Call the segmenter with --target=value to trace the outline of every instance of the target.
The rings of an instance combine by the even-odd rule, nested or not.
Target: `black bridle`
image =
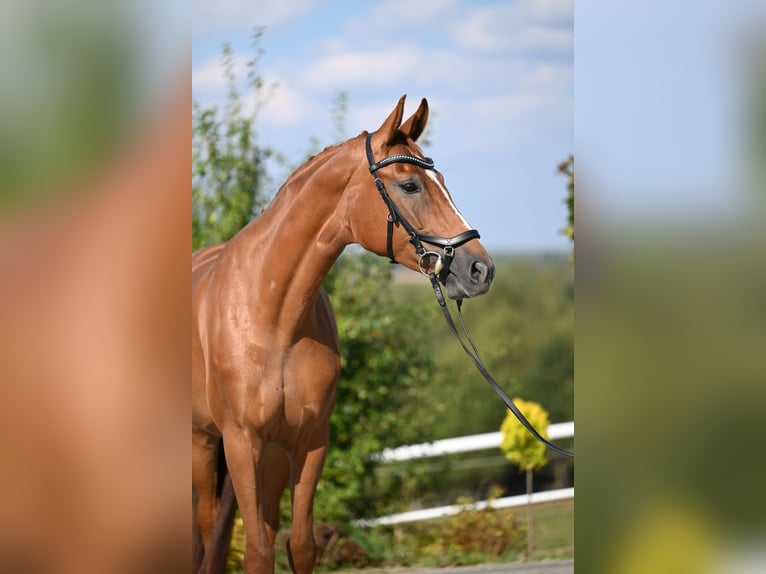
[[[448,238],[424,234],[416,230],[402,214],[388,193],[377,172],[381,168],[394,163],[409,163],[427,170],[435,170],[432,158],[421,158],[406,154],[394,154],[375,163],[371,145],[372,132],[366,136],[366,153],[370,171],[380,194],[389,211],[387,218],[387,253],[391,263],[396,263],[393,251],[393,227],[400,224],[410,236],[409,242],[414,246],[419,257],[418,263],[421,273],[429,277],[436,297],[449,328],[475,366],[523,426],[539,441],[551,449],[565,456],[573,458],[574,454],[551,443],[537,431],[489,373],[480,357],[479,353],[466,328],[462,313],[462,298],[456,301],[461,327],[470,348],[463,339],[454,322],[439,284],[439,279],[446,280],[454,255],[455,249],[473,239],[477,239],[481,236],[476,229],[470,229],[452,237]],[[423,268],[423,259],[429,255],[434,255],[437,259],[433,272]],[[423,243],[439,246],[443,251],[443,256],[424,247]]]
[[[376,186],[389,211],[387,219],[387,253],[391,263],[396,263],[393,248],[393,230],[395,225],[401,225],[410,236],[409,242],[414,246],[419,257],[418,265],[423,275],[430,275],[423,266],[423,259],[428,255],[434,255],[437,259],[435,272],[444,283],[454,256],[454,250],[471,240],[480,238],[479,232],[475,229],[470,229],[449,238],[425,234],[416,230],[402,214],[388,193],[384,184],[377,173],[379,169],[394,163],[409,163],[428,170],[435,170],[433,160],[429,158],[422,158],[405,154],[395,154],[387,157],[375,163],[371,146],[371,138],[373,134],[369,133],[366,138],[366,152],[370,171],[373,176]],[[423,243],[441,247],[443,251],[443,256],[424,247]]]

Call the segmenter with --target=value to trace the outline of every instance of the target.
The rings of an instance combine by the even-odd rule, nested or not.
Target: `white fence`
[[[381,452],[378,456],[382,462],[395,462],[423,458],[442,456],[452,454],[494,448],[499,448],[502,436],[500,432],[480,434],[439,440],[432,442],[386,449]],[[565,422],[548,425],[548,439],[553,440],[574,437],[574,422]]]
[[[489,506],[498,509],[525,505],[529,502],[536,503],[564,500],[574,498],[574,488],[561,489],[506,497],[488,501],[482,501],[466,505],[453,505],[417,510],[385,516],[374,519],[355,521],[358,526],[390,525],[432,519],[453,515],[465,510],[482,510]],[[387,449],[375,456],[383,462],[396,462],[494,448],[499,448],[502,436],[500,432],[489,433],[439,440],[432,442]],[[548,436],[551,440],[574,437],[574,421],[549,425]]]
[[[390,525],[439,518],[457,514],[465,510],[482,510],[490,506],[494,509],[507,508],[526,505],[528,501],[536,503],[564,500],[574,498],[574,488],[561,489],[534,493],[530,495],[518,495],[501,498],[490,501],[482,501],[466,505],[453,505],[412,511],[384,516],[374,519],[356,521],[355,524],[362,526]]]

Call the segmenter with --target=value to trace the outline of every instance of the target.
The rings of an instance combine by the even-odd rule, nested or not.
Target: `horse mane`
[[[326,146],[323,150],[311,156],[302,164],[295,169],[286,179],[275,195],[275,199],[283,189],[293,185],[298,182],[305,176],[307,171],[315,169],[317,165],[333,156],[340,148],[350,143],[366,137],[368,132],[364,131],[358,135],[333,145]],[[393,138],[388,147],[392,147],[396,145],[414,146],[417,151],[422,154],[421,149],[401,131],[397,129]]]
[[[343,146],[366,135],[366,131],[356,136],[335,144],[326,146],[323,150],[311,156],[302,164],[293,171],[284,182],[283,187],[289,183],[295,178],[299,178],[308,170],[315,167],[320,161],[328,159]]]
[[[278,205],[292,195],[289,191],[301,189],[306,181],[316,170],[320,166],[331,158],[345,145],[362,137],[364,133],[336,144],[327,146],[321,151],[311,156],[288,176],[279,188],[270,202],[251,222],[256,220]]]

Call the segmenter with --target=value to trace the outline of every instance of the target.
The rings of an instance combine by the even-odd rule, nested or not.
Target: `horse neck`
[[[294,340],[310,317],[323,280],[348,242],[345,231],[346,225],[337,211],[344,190],[358,162],[357,158],[348,156],[352,149],[342,144],[333,148],[329,148],[298,169],[282,186],[272,202],[258,218],[254,220],[230,241],[229,251],[236,261],[237,270],[259,324],[270,327],[281,343],[287,344]]]

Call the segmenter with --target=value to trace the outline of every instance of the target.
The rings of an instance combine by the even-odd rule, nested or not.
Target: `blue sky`
[[[408,95],[406,114],[413,112],[422,96],[428,98],[432,113],[432,145],[424,151],[435,159],[458,206],[471,225],[479,229],[488,249],[522,251],[569,250],[568,240],[559,232],[566,222],[565,180],[555,169],[573,150],[573,9],[571,0],[470,1],[466,0],[373,1],[369,2],[289,0],[259,3],[243,0],[195,0],[192,17],[193,37],[193,96],[203,104],[221,101],[225,92],[219,66],[221,43],[231,42],[242,70],[249,55],[249,38],[254,26],[265,26],[260,72],[265,81],[277,84],[273,95],[259,113],[257,122],[261,144],[273,147],[296,162],[307,151],[311,137],[319,138],[323,144],[336,143],[330,110],[338,91],[348,93],[347,137],[377,128],[403,93]]]
[[[586,0],[578,4],[575,27],[576,149],[580,172],[588,183],[588,205],[612,219],[671,218],[679,221],[741,208],[743,124],[746,117],[744,92],[751,65],[746,56],[748,44],[762,28],[764,9],[754,10],[758,2],[743,0],[724,2],[698,2],[694,0],[618,2]]]

